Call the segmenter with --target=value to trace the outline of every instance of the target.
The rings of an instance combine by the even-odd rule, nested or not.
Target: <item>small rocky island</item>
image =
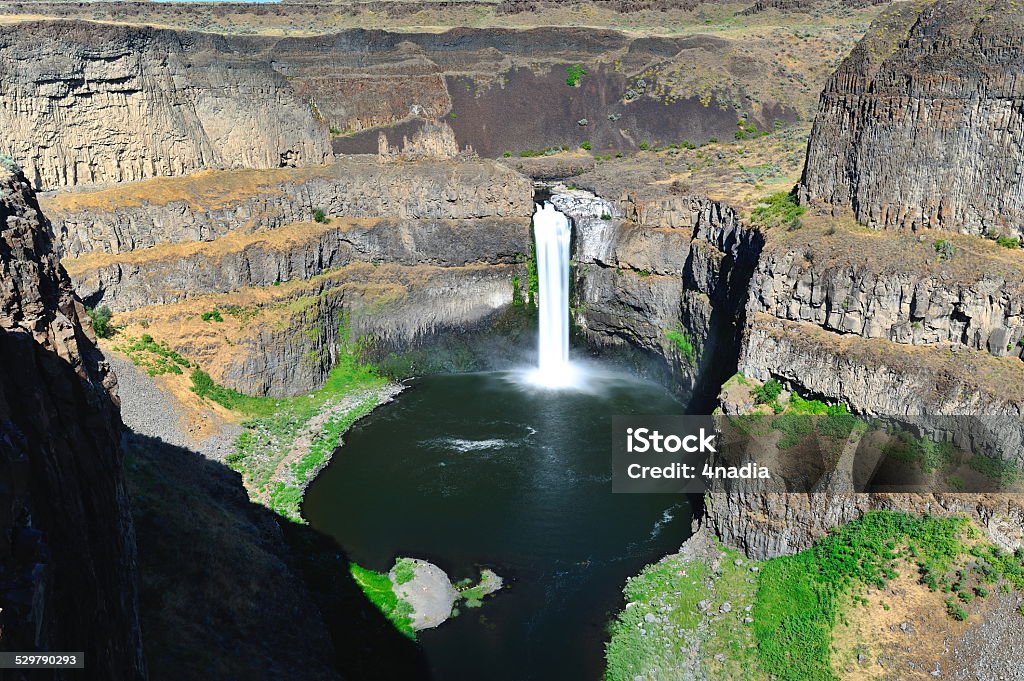
[[[490,569],[481,568],[479,581],[474,585],[470,579],[454,584],[443,569],[425,560],[404,557],[398,559],[388,573],[373,572],[354,563],[350,566],[351,574],[367,596],[397,628],[411,638],[415,638],[415,633],[424,629],[435,628],[459,613],[458,606],[460,602],[469,608],[481,607],[483,598],[503,588],[503,579]]]

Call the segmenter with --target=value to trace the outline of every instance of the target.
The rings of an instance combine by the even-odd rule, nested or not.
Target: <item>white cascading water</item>
[[[535,383],[548,387],[567,387],[575,381],[569,359],[569,255],[571,229],[567,216],[556,210],[549,202],[537,208],[534,215],[534,230],[536,246],[536,261],[539,284],[539,330],[538,347],[539,355],[538,368],[533,377]]]

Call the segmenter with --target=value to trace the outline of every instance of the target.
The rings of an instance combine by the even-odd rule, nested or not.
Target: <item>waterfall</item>
[[[569,252],[571,228],[567,216],[556,210],[549,202],[537,208],[534,217],[534,230],[536,246],[536,262],[539,281],[539,305],[538,368],[534,376],[535,382],[548,387],[564,387],[574,382],[569,361]]]

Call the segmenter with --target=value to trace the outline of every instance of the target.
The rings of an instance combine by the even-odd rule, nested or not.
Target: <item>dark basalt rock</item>
[[[96,347],[81,304],[74,298],[69,280],[52,249],[50,224],[43,218],[23,174],[0,169],[0,463],[0,650],[85,651],[87,671],[54,672],[49,678],[131,680],[146,678],[137,611],[135,538],[121,466],[119,408],[110,392],[115,382]]]
[[[901,3],[885,13],[825,86],[809,146],[800,195],[806,200],[852,209],[861,222],[880,229],[941,229],[973,234],[1024,235],[1024,192],[1019,181],[1024,165],[1021,149],[1024,129],[1024,9],[1007,0],[994,3],[958,0],[940,0],[927,4]]]

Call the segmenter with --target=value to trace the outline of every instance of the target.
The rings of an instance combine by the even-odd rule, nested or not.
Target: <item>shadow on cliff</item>
[[[333,540],[306,526],[294,524],[249,501],[237,473],[194,452],[128,431],[125,436],[126,469],[137,534],[140,581],[140,613],[145,651],[152,679],[269,679],[426,679],[430,676],[420,647],[397,632],[363,594],[350,576],[347,557]]]

